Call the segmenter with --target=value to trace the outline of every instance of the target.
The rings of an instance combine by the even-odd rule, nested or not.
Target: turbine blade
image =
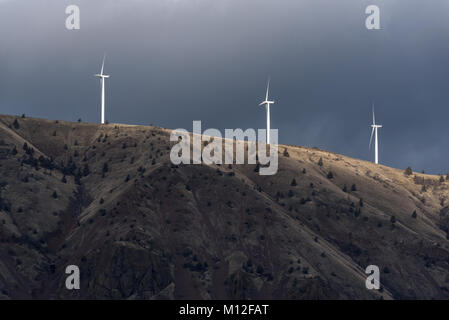
[[[372,110],[373,116],[373,125],[375,125],[375,117],[374,106],[374,102],[373,104]]]
[[[268,78],[267,88],[266,95],[266,101],[268,101],[269,91],[270,82],[270,78]]]
[[[371,136],[370,138],[369,149],[371,148],[371,145],[374,132],[375,128],[373,126]]]
[[[101,71],[101,75],[105,74],[103,73],[104,69],[105,55],[104,53],[104,55],[102,65]]]

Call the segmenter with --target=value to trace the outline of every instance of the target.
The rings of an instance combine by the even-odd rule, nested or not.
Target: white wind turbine
[[[378,128],[382,128],[382,125],[376,125],[375,120],[374,105],[373,107],[373,124],[371,125],[372,129],[372,133],[371,134],[369,148],[371,148],[371,144],[373,136],[373,133],[375,133],[375,164],[378,164]]]
[[[101,124],[104,124],[105,122],[105,79],[110,77],[109,75],[105,75],[104,72],[104,68],[105,56],[104,56],[102,65],[101,72],[100,74],[95,74],[95,78],[96,77],[100,78],[101,88]]]
[[[268,81],[266,95],[266,100],[259,104],[259,106],[266,105],[267,124],[266,141],[267,144],[270,144],[270,105],[275,103],[273,102],[275,101],[270,101],[268,97],[269,95],[270,78]]]

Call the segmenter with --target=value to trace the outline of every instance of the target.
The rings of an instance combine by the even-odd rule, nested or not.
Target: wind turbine
[[[110,77],[109,75],[105,75],[104,72],[104,68],[105,56],[104,54],[103,61],[101,71],[101,73],[100,74],[96,74],[93,76],[100,78],[101,88],[101,124],[104,124],[105,122],[105,79]]]
[[[373,107],[373,112],[372,110],[373,116],[373,124],[371,125],[372,129],[372,133],[371,134],[369,148],[371,148],[371,144],[373,136],[373,133],[375,133],[375,164],[378,164],[378,128],[382,128],[382,125],[376,125],[375,121],[374,104]]]
[[[273,102],[275,101],[270,101],[268,97],[269,95],[270,78],[268,81],[266,95],[265,101],[259,104],[259,106],[266,105],[267,124],[266,141],[267,144],[270,144],[270,105],[275,103]]]

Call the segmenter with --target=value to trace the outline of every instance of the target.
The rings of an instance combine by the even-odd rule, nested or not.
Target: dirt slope
[[[169,158],[170,151],[169,130],[149,126],[101,125],[5,116],[0,116],[0,298],[175,299],[197,298],[202,299],[362,299],[449,298],[448,181],[437,176],[418,174],[405,175],[403,171],[318,150],[291,146],[279,146],[279,172],[273,176],[259,176],[255,165],[172,165]],[[370,291],[365,288],[365,268],[372,263],[381,268],[381,291]],[[65,288],[65,267],[73,263],[81,268],[81,290],[70,291]]]

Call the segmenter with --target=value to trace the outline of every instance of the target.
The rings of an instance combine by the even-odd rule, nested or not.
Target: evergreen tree
[[[90,170],[88,165],[86,162],[83,169],[83,176],[88,176],[90,174]]]

